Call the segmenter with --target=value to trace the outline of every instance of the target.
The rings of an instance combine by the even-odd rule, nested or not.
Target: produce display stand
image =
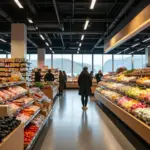
[[[42,89],[42,90],[45,95],[52,100],[54,100],[54,99],[58,93],[58,86],[53,86],[55,87],[50,86],[48,87]]]
[[[102,103],[110,110],[119,118],[129,127],[134,131],[141,137],[149,144],[150,144],[150,126],[149,126],[132,115],[123,109],[112,102],[108,99],[102,96],[100,93],[96,92],[95,91],[95,96],[99,102],[100,101]]]
[[[78,89],[79,87],[77,82],[72,82],[74,81],[70,82],[67,82],[67,89]]]
[[[43,123],[40,127],[39,129],[35,135],[30,143],[30,144],[25,143],[24,146],[25,148],[23,149],[27,150],[31,150],[36,142],[42,131],[45,125],[51,114],[52,110],[50,110],[49,114],[48,114]]]
[[[3,140],[1,144],[0,142],[0,150],[24,150],[24,124],[20,124],[17,128],[4,139]]]
[[[92,94],[94,94],[95,91],[97,87],[97,83],[93,82],[91,89]]]

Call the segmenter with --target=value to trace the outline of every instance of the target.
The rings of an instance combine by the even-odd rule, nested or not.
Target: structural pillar
[[[11,27],[11,58],[26,58],[27,50],[27,29],[25,24],[21,23],[16,23],[18,24],[12,24]]]
[[[145,50],[145,64],[146,62],[145,66],[150,66],[150,47],[147,47]]]
[[[42,68],[41,69],[44,67],[45,61],[45,48],[38,48],[38,68]]]

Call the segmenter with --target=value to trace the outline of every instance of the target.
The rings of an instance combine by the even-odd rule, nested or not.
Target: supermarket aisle
[[[50,121],[48,125],[47,124],[48,131],[45,130],[40,137],[39,140],[34,148],[34,150],[134,150],[134,148],[127,140],[111,121],[108,118],[98,107],[94,102],[90,102],[88,106],[89,108],[86,112],[81,110],[81,105],[80,98],[78,95],[77,91],[67,91],[64,97],[64,99],[62,98],[57,100],[54,106],[52,117],[54,119],[50,120]]]

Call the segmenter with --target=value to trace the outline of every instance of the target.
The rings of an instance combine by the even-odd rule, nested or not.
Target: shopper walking
[[[67,75],[65,71],[63,71],[64,79],[65,83],[64,81],[64,88],[66,91],[67,85]]]
[[[86,67],[84,67],[83,70],[79,76],[78,80],[79,90],[79,95],[81,95],[82,109],[84,110],[88,109],[87,107],[88,99],[89,94],[90,96],[90,91],[92,84],[92,80],[90,74],[88,72],[88,68]]]
[[[62,95],[63,94],[64,86],[65,81],[64,76],[62,72],[63,71],[59,71],[59,95]]]
[[[41,74],[41,69],[38,69],[35,73],[35,82],[41,82],[42,75]]]
[[[44,78],[44,81],[54,81],[54,75],[52,74],[50,69],[49,69]]]
[[[99,71],[96,75],[95,77],[97,81],[98,84],[100,82],[102,77],[103,77],[103,74],[101,70],[99,70]]]

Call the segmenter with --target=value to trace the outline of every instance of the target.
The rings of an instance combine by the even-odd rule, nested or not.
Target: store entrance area
[[[88,104],[88,110],[84,112],[81,108],[81,102],[80,97],[77,90],[69,90],[64,93],[64,96],[57,99],[53,107],[53,111],[49,120],[34,147],[33,150],[135,150],[134,146],[133,146],[119,130],[116,126],[107,116],[96,104],[92,97]]]

